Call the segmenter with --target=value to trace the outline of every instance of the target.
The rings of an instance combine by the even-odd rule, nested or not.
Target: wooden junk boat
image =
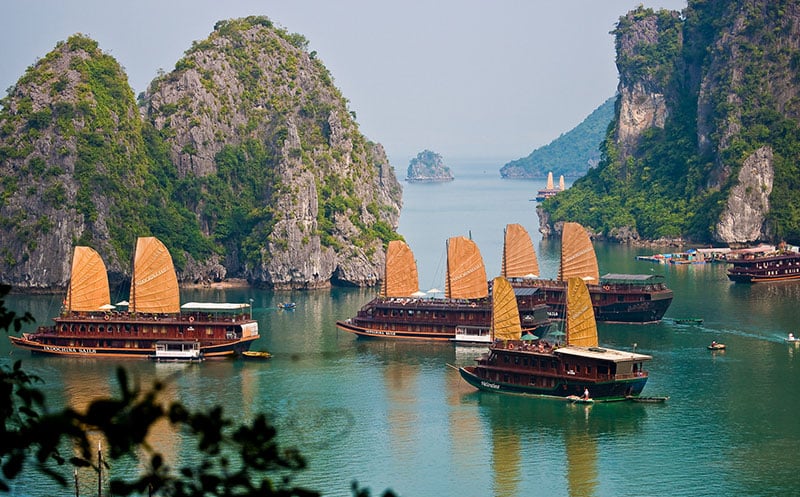
[[[569,279],[566,300],[567,313],[564,325],[565,345],[540,339],[524,342],[515,314],[513,291],[503,278],[496,279],[494,286],[494,300],[496,305],[510,309],[505,313],[496,312],[499,320],[493,324],[494,341],[487,352],[476,359],[476,365],[458,367],[463,379],[473,386],[484,391],[574,400],[611,401],[633,400],[639,397],[648,379],[648,373],[643,368],[643,363],[653,358],[648,355],[599,347],[596,322],[592,310],[590,293],[582,279],[575,277]],[[590,396],[583,397],[587,389]]]
[[[151,357],[170,355],[168,351],[181,344],[199,342],[198,356],[205,358],[238,355],[247,350],[259,336],[258,325],[249,311],[249,304],[229,303],[205,303],[191,302],[180,306],[178,283],[171,256],[162,242],[153,237],[141,237],[137,241],[134,257],[130,296],[127,311],[117,311],[115,306],[111,305],[108,278],[104,262],[96,251],[88,247],[77,246],[74,251],[70,282],[61,314],[54,319],[54,325],[39,327],[36,332],[10,337],[13,345],[36,353],[62,356]]]
[[[596,320],[615,323],[649,323],[661,321],[672,301],[673,293],[665,284],[661,275],[645,274],[607,274],[600,278],[596,255],[588,233],[579,223],[568,222],[563,225],[560,266],[557,280],[538,279],[538,270],[525,277],[509,277],[510,282],[517,292],[524,288],[537,288],[539,302],[549,306],[551,319],[565,319],[565,297],[568,279],[574,276],[583,279],[588,287]],[[536,259],[527,231],[521,225],[508,225],[505,234],[504,258]],[[529,250],[520,248],[529,245]],[[523,243],[517,239],[529,240]]]
[[[796,280],[800,279],[800,252],[784,250],[777,250],[768,255],[761,252],[759,247],[751,250],[746,249],[728,254],[727,262],[732,265],[727,272],[728,279],[737,283],[755,283],[762,282]]]
[[[565,190],[565,184],[563,175],[560,176],[559,183],[559,187],[557,188],[554,187],[553,177],[553,173],[549,171],[547,181],[546,188],[538,191],[535,199],[537,202],[541,202]]]
[[[364,337],[375,337],[395,339],[416,339],[470,343],[490,343],[489,333],[492,315],[492,309],[488,282],[482,257],[476,244],[465,237],[452,237],[447,242],[447,273],[445,285],[445,298],[421,298],[424,294],[419,291],[417,267],[412,250],[403,241],[391,241],[387,249],[386,266],[380,295],[363,306],[354,317],[336,323],[339,329]],[[549,327],[551,322],[545,304],[534,302],[532,296],[535,292],[521,290],[519,297],[520,319],[525,330],[534,334]]]

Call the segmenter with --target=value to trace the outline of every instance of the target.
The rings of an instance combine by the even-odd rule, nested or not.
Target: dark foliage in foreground
[[[320,495],[318,491],[293,486],[291,475],[305,468],[305,459],[295,449],[281,449],[276,442],[277,431],[264,414],[257,414],[251,423],[238,426],[217,406],[206,412],[192,412],[177,401],[167,405],[158,399],[165,385],[157,381],[150,390],[145,391],[133,386],[123,367],[117,370],[119,396],[94,399],[83,413],[67,408],[57,412],[49,412],[44,394],[36,387],[42,379],[24,371],[19,360],[11,366],[0,367],[0,460],[0,493],[9,493],[11,482],[31,467],[64,487],[70,483],[64,473],[73,468],[90,467],[99,473],[106,469],[106,463],[94,457],[88,434],[102,434],[106,445],[104,451],[111,460],[143,454],[145,470],[134,480],[111,477],[110,494],[115,496],[154,495],[177,497],[224,496],[290,496],[307,497]],[[197,462],[176,468],[167,466],[162,455],[147,444],[146,437],[153,424],[164,420],[196,442]],[[20,316],[5,308],[4,297],[9,291],[8,286],[0,286],[0,328],[19,332],[24,323],[33,322],[31,314]],[[355,497],[369,497],[370,492],[353,481],[352,492]],[[388,489],[383,495],[387,497],[395,495]],[[70,457],[61,453],[69,446]]]

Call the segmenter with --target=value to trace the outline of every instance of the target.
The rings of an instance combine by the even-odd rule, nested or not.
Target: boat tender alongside
[[[171,256],[164,244],[154,237],[138,238],[135,250],[129,302],[125,302],[127,309],[121,310],[110,304],[110,291],[105,265],[98,253],[91,248],[79,246],[74,250],[70,282],[60,315],[54,318],[52,326],[41,326],[33,333],[23,333],[21,337],[10,336],[12,344],[36,354],[67,356],[117,357],[148,358],[163,355],[179,344],[198,343],[200,355],[204,358],[238,355],[247,350],[259,336],[258,323],[252,317],[249,304],[192,302],[180,305],[178,282]]]

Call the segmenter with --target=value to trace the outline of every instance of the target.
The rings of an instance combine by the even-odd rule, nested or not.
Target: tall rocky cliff
[[[699,241],[739,245],[762,241],[800,241],[800,217],[791,201],[800,186],[800,133],[797,128],[800,117],[800,2],[763,0],[720,2],[690,0],[684,12],[654,11],[641,7],[620,18],[615,33],[620,80],[615,122],[602,147],[604,154],[600,167],[575,184],[567,194],[542,205],[540,216],[549,231],[561,220],[581,221],[600,235],[612,238],[690,238]]]
[[[0,167],[3,173],[1,270],[3,282],[24,289],[63,287],[67,281],[72,246],[79,243],[96,247],[120,282],[130,274],[130,252],[136,235],[160,236],[170,248],[183,282],[203,282],[242,277],[254,284],[274,288],[314,288],[336,283],[370,286],[378,281],[383,262],[383,244],[396,236],[402,190],[381,146],[361,136],[354,118],[328,72],[300,35],[287,33],[262,16],[218,22],[208,39],[194,43],[172,72],[160,75],[141,96],[138,110],[122,68],[89,38],[76,34],[28,70],[5,99],[0,114]]]

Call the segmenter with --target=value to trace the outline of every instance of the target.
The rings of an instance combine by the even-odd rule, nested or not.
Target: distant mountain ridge
[[[577,178],[584,175],[590,168],[597,165],[600,159],[600,146],[604,139],[609,125],[614,118],[614,105],[615,97],[610,97],[573,129],[563,134],[548,144],[535,150],[526,157],[509,162],[500,169],[500,173],[503,178],[518,179],[534,179],[545,178],[550,171],[557,176],[563,175],[568,178]]]
[[[2,100],[0,122],[0,281],[23,291],[65,288],[68,281],[72,250],[76,244],[91,246],[101,254],[112,276],[112,283],[129,279],[132,244],[137,236],[157,236],[169,247],[183,283],[205,283],[231,278],[245,279],[254,285],[278,289],[326,287],[332,283],[374,286],[383,270],[383,245],[396,237],[402,189],[381,145],[367,140],[359,131],[354,116],[326,68],[307,47],[305,38],[276,27],[267,17],[256,16],[217,22],[208,38],[194,43],[171,71],[156,78],[136,102],[122,67],[113,57],[102,52],[95,41],[83,35],[72,36],[30,67]]]

